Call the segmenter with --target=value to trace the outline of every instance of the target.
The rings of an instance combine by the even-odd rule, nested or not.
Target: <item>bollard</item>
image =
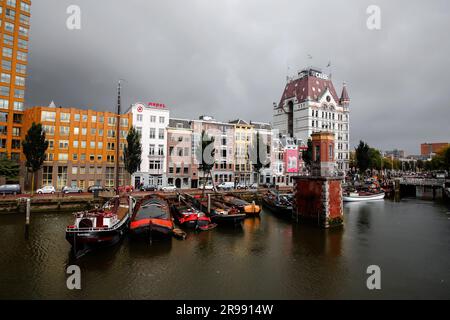
[[[31,205],[31,201],[32,200],[28,199],[26,201],[26,225],[29,226],[30,222],[30,217]]]
[[[129,213],[130,219],[133,213],[133,200],[132,196],[129,196]]]
[[[211,212],[211,194],[209,194],[207,195],[208,199],[208,203],[207,206],[208,204],[207,211],[209,215]]]

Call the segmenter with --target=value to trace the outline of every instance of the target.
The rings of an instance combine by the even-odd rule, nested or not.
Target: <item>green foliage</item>
[[[304,152],[302,152],[302,158],[304,162],[307,167],[311,166],[312,162],[313,154],[313,147],[312,140],[310,139],[308,139],[307,146],[308,149]]]
[[[38,171],[42,166],[45,159],[45,154],[48,148],[48,141],[46,141],[46,136],[41,124],[39,123],[37,124],[33,122],[25,137],[25,138],[22,142],[23,152],[26,158],[26,166],[28,170],[34,173]]]
[[[370,147],[365,142],[361,141],[360,142],[358,146],[355,150],[355,156],[357,164],[357,165],[361,172],[365,172],[370,166]]]
[[[124,156],[124,160],[125,168],[130,175],[134,174],[139,168],[141,163],[141,156],[142,152],[141,137],[140,133],[132,126],[128,133],[127,138],[127,147],[126,145],[123,152]]]
[[[2,158],[1,160],[0,158],[0,176],[4,176],[5,177],[7,182],[9,183],[18,182],[19,178],[20,166],[18,162],[6,158]]]

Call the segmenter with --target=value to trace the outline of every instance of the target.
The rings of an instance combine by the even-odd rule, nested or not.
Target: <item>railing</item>
[[[418,178],[400,178],[400,184],[409,185],[428,186],[444,186],[445,184],[445,179],[436,179]]]

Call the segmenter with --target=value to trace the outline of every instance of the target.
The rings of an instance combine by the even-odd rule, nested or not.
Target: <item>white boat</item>
[[[345,195],[343,195],[343,201],[346,202],[360,202],[367,201],[380,200],[384,199],[385,195],[385,192],[375,193],[359,192],[361,193],[355,192],[350,192],[349,194]]]

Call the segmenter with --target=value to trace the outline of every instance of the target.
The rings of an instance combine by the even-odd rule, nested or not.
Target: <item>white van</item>
[[[218,185],[219,190],[220,189],[225,190],[229,190],[234,189],[234,182],[224,182]]]

